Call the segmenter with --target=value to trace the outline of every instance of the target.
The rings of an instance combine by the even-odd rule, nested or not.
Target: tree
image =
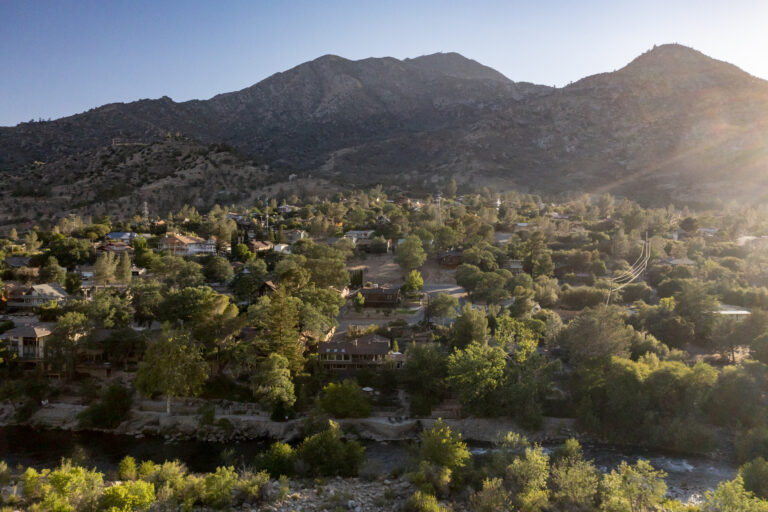
[[[16,228],[14,227],[15,228],[11,228],[11,229],[8,236],[9,240],[16,242],[19,238]]]
[[[261,363],[252,381],[252,388],[254,395],[264,408],[274,412],[278,408],[283,409],[291,407],[296,401],[288,360],[281,355],[273,353]]]
[[[208,365],[203,359],[200,349],[193,344],[187,331],[175,331],[165,326],[161,335],[156,339],[148,344],[143,361],[139,363],[136,381],[136,388],[147,397],[158,392],[166,395],[166,409],[167,415],[171,415],[171,401],[174,396],[193,396],[198,394],[202,389],[204,383],[208,377],[209,371]]]
[[[26,234],[24,240],[25,248],[27,252],[32,254],[37,252],[41,246],[43,242],[39,241],[37,233],[35,231],[31,231]]]
[[[352,299],[355,310],[359,312],[361,311],[365,303],[365,299],[363,295],[359,292],[357,292],[353,299]]]
[[[242,270],[235,276],[233,284],[233,290],[236,298],[249,304],[256,302],[259,296],[261,288],[265,281],[267,274],[267,267],[265,261],[256,259],[247,262]]]
[[[556,506],[556,510],[567,510],[577,512],[588,512],[594,510],[600,479],[600,473],[591,461],[584,460],[583,453],[577,439],[568,439],[564,445],[555,452],[551,473],[552,500]]]
[[[208,258],[203,267],[203,274],[208,282],[221,283],[225,283],[232,279],[234,273],[231,265],[227,260],[219,256],[212,256]]]
[[[421,267],[426,259],[426,254],[423,249],[421,239],[416,235],[409,235],[397,248],[395,252],[395,260],[401,267],[405,271],[409,271]]]
[[[289,361],[291,370],[294,375],[300,372],[304,365],[304,345],[300,338],[299,324],[301,300],[290,295],[283,286],[278,286],[277,290],[268,297],[263,297],[254,305],[249,308],[248,316],[252,323],[261,330],[260,349],[262,353],[267,354],[275,352],[283,356]]]
[[[498,410],[498,399],[497,392],[503,386],[506,361],[506,355],[501,348],[472,342],[463,350],[457,350],[448,357],[448,382],[458,393],[463,407],[474,414],[487,415]]]
[[[131,261],[130,257],[126,252],[120,255],[117,261],[115,271],[115,282],[126,285],[131,283],[132,278],[132,274]]]
[[[80,293],[82,285],[82,279],[79,273],[75,272],[70,272],[66,274],[65,279],[64,286],[66,291],[71,295],[76,295]]]
[[[601,505],[600,510],[608,512],[631,511],[636,512],[658,510],[665,497],[667,489],[665,482],[666,472],[655,470],[647,460],[639,459],[634,466],[629,465],[626,461],[622,461],[618,468],[603,476],[601,484]]]
[[[47,355],[45,356],[64,363],[67,375],[70,380],[74,375],[78,351],[82,342],[90,333],[92,329],[91,325],[87,318],[84,314],[77,312],[69,312],[59,316],[53,331],[53,335],[51,340],[46,346]]]
[[[116,277],[117,260],[113,253],[103,253],[97,257],[94,267],[94,280],[97,285],[105,285],[115,281]]]
[[[67,273],[66,270],[58,264],[58,260],[53,256],[50,256],[43,267],[41,267],[38,276],[41,283],[56,283],[60,285],[64,285]]]
[[[400,373],[400,377],[404,388],[412,395],[411,409],[413,414],[424,415],[429,415],[432,407],[440,402],[445,396],[447,389],[447,355],[438,344],[421,344],[412,343],[406,349],[406,361]],[[423,405],[426,410],[415,410],[414,403]]]
[[[634,331],[630,326],[626,325],[617,308],[613,307],[600,306],[592,309],[586,309],[577,315],[567,326],[563,331],[561,338],[561,345],[571,362],[579,366],[593,360],[606,360],[613,356],[625,357],[629,356],[630,347]]]
[[[540,446],[526,448],[523,457],[517,457],[507,469],[507,478],[511,483],[514,493],[516,503],[521,510],[532,511],[541,511],[547,507],[549,499],[549,491],[547,487],[547,481],[549,474],[549,457]]]
[[[497,319],[497,325],[495,334],[496,342],[506,353],[511,354],[517,363],[524,363],[530,355],[534,353],[538,345],[538,341],[533,331],[527,327],[524,323],[507,315],[504,315]]]
[[[452,295],[441,292],[430,298],[429,304],[427,310],[429,317],[448,318],[454,318],[456,317],[459,304],[458,298]]]
[[[408,275],[405,282],[404,289],[409,292],[415,292],[421,290],[423,287],[424,282],[419,271],[414,269]]]
[[[361,418],[370,416],[370,405],[366,396],[355,380],[346,379],[340,384],[332,382],[326,385],[323,389],[323,395],[320,400],[320,404],[323,409],[337,418]]]
[[[697,231],[698,227],[698,219],[691,217],[687,217],[680,222],[680,228],[689,233]]]
[[[701,506],[702,512],[764,512],[768,511],[768,503],[756,497],[744,487],[744,482],[741,476],[737,476],[734,480],[721,482],[715,490],[705,491],[704,502]]]
[[[743,465],[739,469],[739,475],[743,480],[745,489],[750,492],[754,493],[758,497],[762,499],[768,499],[768,461],[762,457],[757,458]]]
[[[442,419],[438,419],[430,429],[423,430],[419,436],[418,456],[420,461],[454,470],[464,467],[472,458],[466,443],[462,441],[460,433],[454,433],[451,429]]]
[[[161,284],[155,280],[138,280],[132,284],[130,290],[131,304],[134,311],[134,319],[141,325],[150,326],[152,322],[158,318],[159,309],[163,299],[161,291]]]
[[[485,343],[488,337],[488,322],[485,314],[481,311],[474,309],[470,303],[466,303],[463,307],[460,315],[457,319],[454,325],[454,332],[453,345],[458,348],[463,348],[473,342],[481,343]]]

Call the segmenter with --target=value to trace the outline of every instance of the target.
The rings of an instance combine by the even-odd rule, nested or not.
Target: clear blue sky
[[[273,74],[329,52],[353,59],[375,56],[411,57],[441,51],[456,51],[499,70],[513,80],[561,86],[593,73],[615,70],[655,44],[678,42],[735,64],[756,76],[768,79],[768,0],[671,0],[633,1],[551,0],[400,1],[330,0],[300,1],[218,1],[0,0],[0,127],[38,118],[59,118],[110,102],[169,96],[178,101],[210,97],[218,93],[241,89]]]

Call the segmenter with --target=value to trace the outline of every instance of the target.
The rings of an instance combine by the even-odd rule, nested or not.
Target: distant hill
[[[663,45],[646,52],[618,71],[587,77],[561,89],[509,80],[500,73],[456,53],[434,54],[411,59],[371,58],[353,62],[330,54],[274,75],[244,90],[177,104],[168,98],[111,104],[59,120],[0,128],[0,169],[10,176],[23,176],[35,161],[37,171],[50,165],[61,178],[62,162],[82,153],[97,154],[116,139],[155,142],[177,132],[203,145],[225,143],[256,165],[269,164],[273,180],[294,171],[356,184],[375,182],[416,183],[443,182],[449,178],[502,188],[515,187],[548,193],[609,191],[652,203],[709,201],[713,198],[758,202],[768,197],[768,84],[725,62],[717,61],[682,45]],[[69,162],[71,173],[83,172],[82,164]],[[96,174],[109,172],[106,167],[92,169]]]

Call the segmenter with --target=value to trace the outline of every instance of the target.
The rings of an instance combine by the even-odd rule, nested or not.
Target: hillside
[[[480,185],[553,193],[611,191],[651,203],[710,201],[714,197],[759,203],[768,193],[768,151],[762,134],[768,124],[768,83],[727,64],[680,45],[662,45],[642,55],[618,71],[590,76],[560,89],[509,80],[497,71],[454,53],[429,55],[412,59],[376,58],[352,61],[330,54],[274,75],[244,90],[177,104],[168,98],[112,104],[59,120],[0,128],[0,170],[24,174],[36,160],[58,169],[73,154],[102,151],[115,137],[150,142],[177,132],[202,144],[225,143],[259,164],[270,164],[274,179],[281,179],[291,172],[306,172],[356,184],[373,182],[412,183],[447,180],[450,175]]]

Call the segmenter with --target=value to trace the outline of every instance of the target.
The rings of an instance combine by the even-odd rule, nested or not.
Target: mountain
[[[226,144],[257,166],[268,163],[272,181],[296,171],[348,183],[390,182],[402,185],[441,182],[451,176],[482,186],[523,189],[549,193],[610,191],[651,203],[711,201],[712,197],[758,202],[768,197],[768,148],[764,134],[768,124],[768,83],[690,48],[676,44],[655,47],[617,71],[590,76],[559,89],[511,80],[493,69],[455,53],[442,53],[409,59],[375,58],[352,61],[330,54],[272,76],[248,88],[208,99],[177,103],[168,98],[107,105],[63,119],[0,128],[0,168],[8,175],[22,177],[36,161],[36,169],[63,168],[57,163],[82,153],[93,154],[110,145],[115,138],[146,143],[179,133],[198,144]]]

